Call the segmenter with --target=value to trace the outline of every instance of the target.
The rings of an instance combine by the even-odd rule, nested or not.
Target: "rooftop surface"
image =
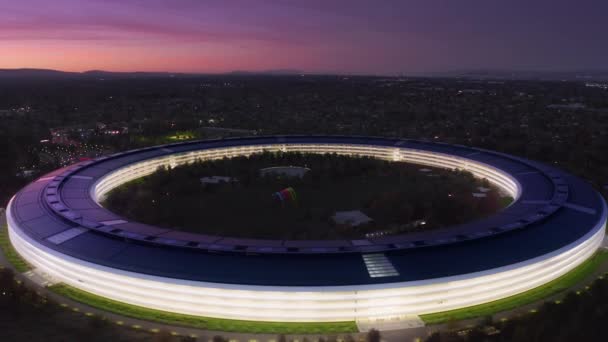
[[[361,285],[421,280],[482,271],[512,264],[549,253],[574,242],[599,226],[606,218],[606,207],[603,199],[589,184],[576,177],[550,166],[516,157],[476,148],[410,140],[385,138],[321,136],[271,136],[178,143],[131,151],[76,164],[47,174],[22,189],[13,199],[11,213],[18,226],[28,235],[42,244],[59,252],[90,262],[134,272],[184,279],[233,284],[300,286]],[[430,232],[355,240],[306,241],[256,240],[194,234],[132,222],[99,206],[90,196],[90,188],[97,180],[117,168],[154,157],[203,149],[234,146],[296,143],[373,145],[414,149],[452,155],[483,163],[502,170],[517,180],[522,188],[519,198],[507,208],[490,217]],[[372,253],[382,253],[394,270],[389,276],[371,277],[363,257]]]

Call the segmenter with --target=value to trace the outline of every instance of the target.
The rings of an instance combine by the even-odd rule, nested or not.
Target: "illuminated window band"
[[[321,154],[327,154],[331,153],[364,157],[371,157],[391,161],[399,161],[447,169],[455,169],[468,171],[478,178],[485,178],[516,200],[521,192],[520,186],[516,180],[507,173],[484,163],[463,158],[430,151],[416,150],[400,147],[389,147],[352,144],[269,144],[207,149],[173,154],[131,164],[113,171],[98,180],[91,190],[91,196],[98,202],[102,201],[107,193],[119,186],[132,180],[149,175],[154,172],[160,167],[174,167],[194,162],[198,160],[202,161],[243,156],[266,152],[295,152]]]
[[[15,249],[29,262],[42,271],[67,284],[98,295],[131,304],[178,313],[236,319],[275,321],[340,321],[438,312],[475,305],[511,296],[534,288],[557,278],[579,265],[593,254],[603,241],[606,218],[605,214],[600,223],[580,239],[551,253],[523,262],[486,271],[449,277],[418,281],[370,285],[349,286],[291,287],[234,285],[190,281],[135,273],[107,267],[80,260],[60,253],[42,245],[30,238],[17,227],[11,215],[10,204],[7,215],[10,238]]]
[[[10,239],[19,254],[38,269],[59,281],[100,296],[135,305],[178,313],[223,318],[268,321],[338,321],[426,314],[477,305],[518,294],[554,280],[582,263],[594,253],[603,241],[608,211],[599,194],[585,187],[577,189],[578,181],[565,174],[535,163],[489,151],[459,146],[459,156],[452,155],[447,145],[391,139],[356,137],[261,137],[170,145],[118,154],[66,168],[41,178],[28,186],[29,190],[13,197],[6,212]],[[582,217],[578,232],[545,253],[535,249],[526,260],[511,263],[501,262],[480,272],[469,271],[452,276],[399,278],[409,271],[395,262],[393,251],[410,248],[442,248],[441,244],[459,243],[465,240],[427,239],[421,247],[405,241],[399,236],[365,240],[363,246],[347,241],[347,253],[357,253],[366,281],[341,282],[337,285],[316,284],[309,286],[275,286],[275,279],[257,285],[187,280],[187,276],[164,277],[150,269],[140,270],[129,265],[101,264],[103,260],[72,257],[64,246],[82,236],[130,243],[137,238],[112,234],[114,227],[128,222],[115,215],[97,222],[86,221],[62,199],[62,186],[71,182],[84,185],[71,191],[91,205],[98,211],[107,211],[97,205],[109,191],[131,180],[151,174],[160,166],[173,167],[196,161],[251,155],[266,151],[325,153],[373,157],[391,161],[400,161],[441,168],[465,170],[480,178],[486,178],[515,200],[502,214],[512,210],[508,217],[472,232],[463,239],[479,239],[555,219],[547,228],[568,229],[578,221],[557,219],[551,215],[560,210]],[[331,247],[319,253],[316,248],[290,248],[281,244],[276,253],[315,253],[319,259],[336,257]],[[32,227],[40,215],[66,226],[48,235],[41,234],[48,228],[42,223]],[[528,191],[533,184],[527,176],[542,178],[548,190],[540,192]],[[192,253],[218,252],[207,246],[197,246]],[[186,247],[161,244],[151,248],[172,249]],[[147,244],[146,234],[134,243]],[[581,189],[590,197],[579,200]],[[476,245],[486,246],[487,240],[477,240]],[[513,165],[509,172],[503,170],[505,164]],[[244,253],[233,248],[225,253]],[[138,153],[153,157],[142,160]],[[469,248],[469,244],[460,244],[457,248]],[[259,253],[275,253],[261,248]],[[192,150],[180,152],[184,145]],[[422,279],[409,282],[403,279]]]

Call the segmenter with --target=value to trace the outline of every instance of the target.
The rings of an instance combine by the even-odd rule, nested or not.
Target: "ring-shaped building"
[[[129,151],[75,164],[45,175],[26,186],[10,200],[7,215],[10,240],[19,254],[35,267],[55,280],[107,298],[144,307],[192,315],[264,321],[344,321],[426,314],[476,305],[521,293],[560,277],[588,259],[603,242],[607,216],[606,202],[588,183],[555,167],[502,153],[463,146],[394,138],[339,136],[264,136],[179,143]],[[152,173],[160,166],[175,166],[195,161],[256,154],[264,151],[290,151],[365,156],[442,168],[466,170],[489,181],[514,198],[513,203],[494,215],[463,224],[425,232],[352,240],[260,240],[195,234],[133,222],[102,207],[99,203],[110,190],[126,182]]]

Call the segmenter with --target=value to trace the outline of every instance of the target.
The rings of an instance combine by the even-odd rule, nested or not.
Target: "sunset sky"
[[[97,69],[124,71],[222,72],[236,70],[296,69],[308,72],[383,74],[491,68],[498,69],[539,70],[608,69],[608,1],[595,0],[309,0],[80,0],[0,0],[0,68],[47,68],[74,71]]]

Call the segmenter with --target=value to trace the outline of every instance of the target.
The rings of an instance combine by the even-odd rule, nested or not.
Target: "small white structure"
[[[472,196],[476,198],[483,198],[487,197],[487,194],[485,193],[478,192],[480,193],[472,193]]]
[[[204,177],[200,178],[201,183],[204,184],[212,184],[227,183],[236,181],[236,179],[232,177],[224,176],[210,176],[208,177]]]
[[[281,166],[277,167],[271,167],[260,169],[260,176],[275,175],[289,177],[298,178],[302,178],[310,169],[306,167],[290,166]]]
[[[19,171],[16,175],[18,177],[24,178],[28,178],[34,175],[38,171],[36,170],[28,170],[27,169]]]
[[[373,219],[369,217],[364,213],[359,210],[354,210],[350,211],[342,211],[336,212],[332,217],[332,219],[336,224],[340,224],[353,226],[357,226],[371,222]]]
[[[478,188],[477,186],[477,190],[481,193],[486,193],[490,191],[491,189],[486,187],[480,186]]]
[[[566,104],[552,104],[547,106],[547,108],[552,109],[559,109],[572,110],[576,110],[585,109],[586,105],[582,103],[568,103]]]

